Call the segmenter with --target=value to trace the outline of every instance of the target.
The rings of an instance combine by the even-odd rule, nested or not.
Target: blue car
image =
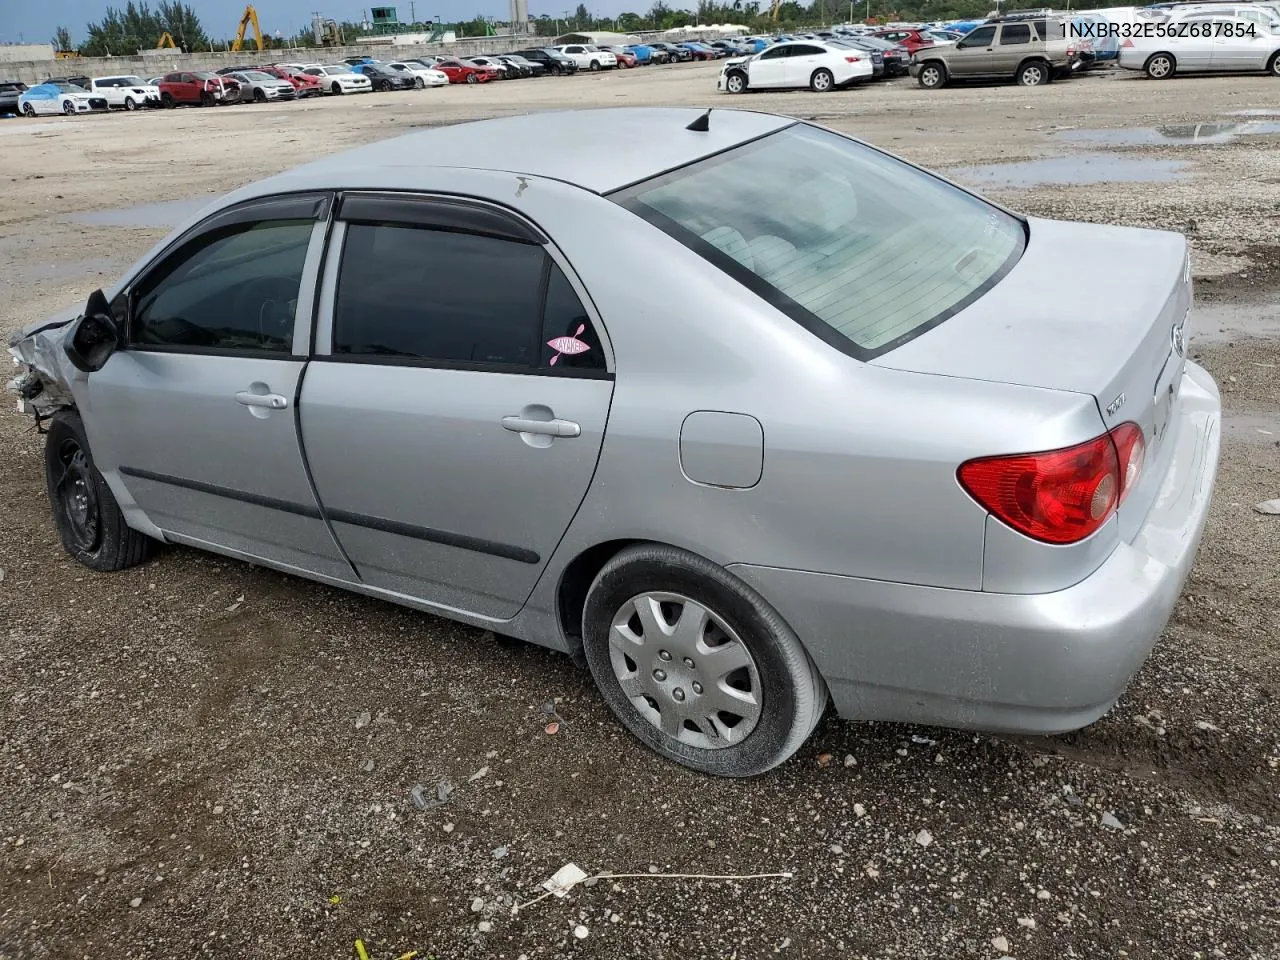
[[[631,53],[636,57],[637,65],[650,64],[653,60],[653,49],[645,44],[632,44],[620,48]]]
[[[1110,31],[1108,20],[1103,17],[1086,15],[1072,19],[1072,36],[1081,40],[1081,52],[1082,66],[1086,68],[1118,60],[1120,45],[1120,39]]]

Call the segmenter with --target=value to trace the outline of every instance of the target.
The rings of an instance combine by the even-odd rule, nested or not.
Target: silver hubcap
[[[830,80],[826,74],[819,74],[814,79],[814,84],[817,89],[824,90],[829,86]]]
[[[930,67],[925,69],[923,76],[926,84],[931,86],[937,84],[940,79],[940,73],[936,68]]]
[[[741,91],[743,87],[743,83],[740,77],[734,76],[728,80],[730,91],[736,93]]]
[[[1163,76],[1168,72],[1169,66],[1167,61],[1163,58],[1159,58],[1151,63],[1150,68],[1150,72],[1156,76]]]
[[[691,599],[675,593],[654,592],[637,595],[623,605],[613,619],[610,631],[610,662],[622,690],[645,719],[668,736],[692,747],[718,749],[739,744],[751,733],[759,720],[762,703],[759,670],[748,648],[721,617]]]
[[[1023,81],[1024,85],[1038,85],[1042,79],[1041,71],[1037,68],[1029,68],[1023,72]]]

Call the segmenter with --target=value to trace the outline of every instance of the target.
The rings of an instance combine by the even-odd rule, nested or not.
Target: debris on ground
[[[358,730],[368,726],[372,719],[371,713],[366,710],[358,714],[355,719],[354,726]]]
[[[422,784],[415,785],[410,791],[410,796],[417,809],[425,811],[442,805],[449,800],[454,791],[453,785],[447,780],[441,780],[436,785],[434,798],[428,797],[428,788]]]
[[[926,829],[923,829],[917,833],[914,839],[917,844],[926,848],[931,845],[934,841],[932,834]]]
[[[1256,504],[1254,508],[1258,513],[1269,515],[1280,515],[1280,499],[1272,499]]]
[[[1112,812],[1104,812],[1100,820],[1101,826],[1116,830],[1124,830],[1124,825]]]

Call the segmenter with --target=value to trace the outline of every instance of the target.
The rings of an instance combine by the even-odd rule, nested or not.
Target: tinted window
[[[137,344],[243,351],[291,352],[295,310],[304,263],[314,223],[310,219],[239,224],[209,233],[190,243],[143,280],[133,293],[134,311],[131,338]]]
[[[821,48],[809,45],[800,45],[792,48],[792,56],[803,56],[820,55],[827,52]]]
[[[775,47],[767,50],[760,54],[760,59],[766,59],[783,58],[787,56],[792,47],[785,46],[783,47]]]
[[[974,47],[990,45],[995,35],[996,26],[984,26],[976,29],[969,33],[960,44],[962,47]]]
[[[1029,43],[1031,39],[1031,31],[1029,26],[1025,24],[1011,24],[1003,26],[1001,33],[1000,40],[1001,45],[1020,44]]]
[[[983,293],[1017,261],[1026,240],[1022,222],[991,205],[894,158],[827,131],[799,124],[613,195],[624,206],[660,227],[824,339],[857,356],[878,355],[940,323]],[[789,184],[786,203],[777,203],[778,184]]]
[[[548,281],[542,329],[542,352],[541,365],[545,367],[605,370],[604,354],[586,310],[561,269],[552,262]]]
[[[545,252],[538,246],[479,236],[411,227],[352,224],[348,227],[339,278],[334,317],[334,352],[445,361],[534,365],[541,353],[536,337],[540,328]]]

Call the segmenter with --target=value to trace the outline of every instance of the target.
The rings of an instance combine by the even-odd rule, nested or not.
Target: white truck
[[[550,48],[558,51],[574,61],[580,70],[587,69],[594,71],[617,68],[617,59],[614,53],[599,49],[591,44],[567,44]]]

